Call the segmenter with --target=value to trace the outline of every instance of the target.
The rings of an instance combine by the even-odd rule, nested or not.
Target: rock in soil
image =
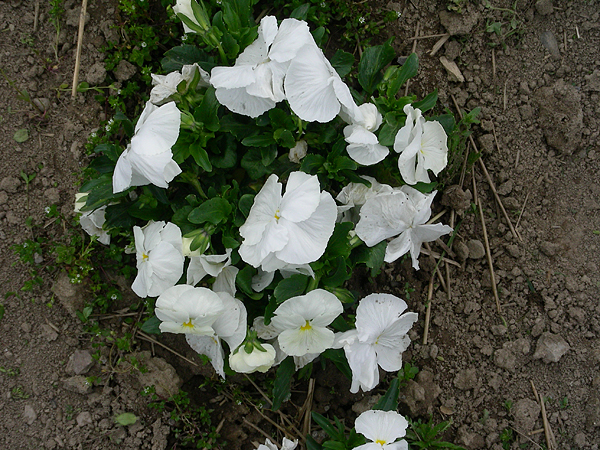
[[[542,359],[544,363],[558,362],[560,359],[570,348],[569,344],[559,335],[554,334],[550,332],[545,332],[538,340],[535,352],[533,356],[534,359]]]

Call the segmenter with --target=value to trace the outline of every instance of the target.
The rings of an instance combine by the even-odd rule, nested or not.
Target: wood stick
[[[451,264],[457,267],[463,267],[459,263],[451,259],[441,256],[439,253],[425,249],[422,248],[420,252],[428,256],[432,256],[434,258],[438,259],[442,259],[442,261],[448,264]]]
[[[79,76],[80,64],[80,60],[85,21],[87,6],[87,0],[82,0],[82,5],[80,13],[79,24],[78,37],[77,42],[76,57],[73,80],[72,91],[71,95],[73,99],[76,95]]]
[[[489,269],[493,294],[495,299],[498,313],[501,314],[501,309],[500,302],[497,290],[495,275],[489,242],[487,233],[487,229],[485,219],[483,214],[483,210],[482,205],[477,193],[477,187],[474,172],[472,178],[473,183],[474,197],[476,203],[478,207],[479,214],[482,227],[487,260]]]
[[[443,46],[448,40],[450,36],[451,35],[448,34],[444,35],[435,43],[430,52],[430,56],[434,56]]]
[[[493,75],[493,79],[495,83],[496,77],[496,62],[495,53],[495,49],[492,48],[492,61]]]
[[[412,40],[418,40],[432,38],[442,38],[447,36],[449,39],[450,35],[451,34],[445,33],[441,34],[437,34],[421,36],[413,36],[413,37],[408,39],[409,41]]]
[[[272,436],[271,436],[255,425],[250,422],[245,418],[243,418],[243,423],[244,423],[260,433],[266,438],[270,440],[272,439]]]
[[[527,203],[528,198],[530,194],[530,191],[528,191],[525,199],[520,212],[519,216],[515,225],[515,229],[518,229],[519,224],[523,214],[525,207]]]
[[[540,405],[545,436],[548,450],[556,450],[556,445],[553,434],[548,421],[545,407],[545,403],[543,397],[538,392],[532,379],[530,382],[536,399]]]
[[[268,403],[272,406],[272,402],[269,398],[260,388],[247,374],[244,374],[245,376],[250,382],[257,390]]]
[[[219,433],[223,426],[225,421],[225,418],[223,418],[220,422],[215,430],[216,433]],[[209,438],[207,444],[212,444],[212,438]],[[208,447],[203,447],[203,449],[201,450],[208,450]],[[212,446],[211,447],[212,449]]]
[[[420,28],[420,21],[418,21],[416,26],[415,35],[414,37],[416,38],[419,36]],[[405,88],[404,96],[407,96],[410,83],[410,79],[406,81]],[[417,39],[415,39],[414,41],[413,39],[413,44],[411,53],[416,53]]]
[[[34,11],[34,17],[33,32],[36,32],[38,27],[39,18],[40,0],[36,0],[35,2]]]
[[[311,433],[311,426],[312,420],[311,413],[314,394],[315,379],[311,378],[309,381],[308,391],[306,400],[302,408],[304,416],[303,427],[302,431],[305,436]]]
[[[138,331],[138,336],[143,339],[149,342],[156,344],[160,346],[183,359],[193,365],[199,367],[199,364],[198,364],[179,353],[164,344],[163,344],[149,336],[145,333],[141,331]]]
[[[433,285],[435,274],[432,274],[429,284],[428,289],[428,303],[427,305],[425,321],[423,337],[423,345],[427,345],[428,339],[428,332],[430,323],[431,313],[431,306],[433,291]]]

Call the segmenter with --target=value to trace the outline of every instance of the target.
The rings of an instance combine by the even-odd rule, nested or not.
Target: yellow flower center
[[[143,256],[143,261],[146,261],[149,257],[147,254],[143,253],[142,258]]]
[[[312,329],[312,327],[309,322],[307,319],[305,325],[301,326],[300,329],[300,330],[305,331]]]
[[[374,442],[381,445],[385,445],[386,443],[386,441],[382,440],[377,440]]]
[[[188,322],[183,323],[183,327],[194,328],[194,325],[192,323],[192,319],[190,318]]]
[[[274,215],[274,218],[277,220],[281,219],[280,218],[280,211],[281,210],[277,209]]]

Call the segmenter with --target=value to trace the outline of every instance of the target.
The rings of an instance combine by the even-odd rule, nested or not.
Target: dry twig
[[[193,365],[198,367],[199,365],[176,351],[154,339],[145,333],[141,331],[138,331],[138,336],[142,339],[160,346],[179,357]]]
[[[80,13],[78,34],[76,54],[76,58],[73,79],[72,91],[71,96],[74,98],[76,95],[79,76],[80,65],[80,61],[82,45],[84,28],[87,6],[87,0],[82,0],[82,5]]]
[[[449,34],[445,34],[435,43],[430,52],[430,55],[433,56],[437,53],[448,40],[450,36]]]
[[[416,27],[415,34],[413,42],[411,54],[416,52],[417,41],[416,37],[417,39],[419,37],[420,27],[420,21],[418,21]],[[408,95],[409,86],[410,84],[410,80],[407,80],[405,85],[405,89],[404,96]]]
[[[538,392],[533,381],[534,380],[530,380],[533,392],[536,399],[540,405],[545,436],[548,450],[556,450],[556,444],[554,436],[547,418],[544,399]]]
[[[423,338],[423,345],[427,345],[428,339],[428,334],[431,315],[431,306],[433,291],[433,283],[435,275],[436,274],[432,274],[430,280],[428,288],[428,299],[426,313],[424,329]]]

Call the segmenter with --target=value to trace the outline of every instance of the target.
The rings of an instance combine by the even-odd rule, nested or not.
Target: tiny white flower
[[[273,326],[279,333],[277,339],[282,351],[288,355],[297,356],[302,356],[312,353],[319,354],[331,347],[334,341],[334,333],[326,327],[338,316],[342,313],[343,307],[339,299],[333,294],[322,289],[316,289],[304,295],[290,298],[281,304],[275,311],[271,322]]]
[[[143,48],[147,47],[147,43],[146,42],[142,42],[141,45],[142,49]]]
[[[405,124],[398,132],[395,138],[394,149],[399,155],[398,166],[403,179],[408,184],[412,185],[418,182],[430,183],[427,171],[430,170],[436,175],[447,166],[447,136],[441,124],[436,121],[426,121],[419,109],[415,109],[410,105],[406,105],[403,110],[407,116]]]
[[[364,24],[365,22],[365,18],[361,16],[358,20],[360,24]]]
[[[408,421],[401,415],[394,411],[369,410],[362,413],[355,421],[355,428],[358,433],[362,434],[372,442],[355,447],[355,450],[408,450],[408,443],[404,440],[397,441],[397,439],[405,436],[408,425]]]
[[[184,65],[182,68],[181,73],[176,71],[170,73],[166,75],[161,75],[151,74],[153,88],[150,94],[150,102],[156,105],[160,105],[171,96],[176,93],[179,85],[184,80],[188,85],[192,80],[198,70],[200,76],[200,80],[198,83],[198,87],[205,87],[209,86],[209,74],[201,68],[196,63],[192,65]]]
[[[155,311],[157,318],[161,321],[160,328],[162,332],[203,335],[209,336],[215,334],[212,325],[224,310],[224,305],[218,294],[209,289],[200,287],[196,288],[188,285],[177,285],[168,289],[159,296],[156,302]]]
[[[105,245],[110,245],[110,236],[107,230],[103,229],[105,221],[105,214],[106,206],[101,207],[92,211],[83,212],[79,219],[80,224],[83,230],[91,236],[97,236],[99,242]],[[88,193],[76,193],[76,198],[74,211],[79,214],[85,205]]]
[[[393,372],[400,370],[402,366],[402,354],[408,347],[410,340],[407,333],[418,318],[418,314],[410,312],[404,313],[407,307],[406,303],[402,299],[390,294],[371,294],[360,301],[356,313],[356,329],[337,334],[334,347],[343,347],[352,372],[352,383],[350,391],[355,394],[360,388],[365,392],[374,388],[379,382],[379,366],[386,371]]]
[[[198,284],[202,279],[208,275],[216,277],[221,273],[223,269],[231,264],[231,255],[232,249],[226,249],[226,253],[222,255],[207,255],[191,256],[190,266],[188,266],[187,277],[187,284],[192,285]]]
[[[345,113],[340,116],[350,124],[344,128],[344,135],[345,139],[348,144],[347,151],[350,157],[358,163],[366,166],[375,164],[383,160],[389,153],[389,149],[379,143],[378,139],[374,132],[378,129],[382,122],[382,117],[374,104],[370,103],[366,103],[357,108],[361,114],[350,117],[345,117]]]
[[[172,147],[178,139],[180,124],[180,113],[174,101],[158,107],[148,102],[135,127],[135,134],[127,148],[120,156],[117,162],[113,176],[113,192],[117,193],[125,190],[132,186],[141,186],[151,184],[167,189],[169,182],[182,171],[172,157]]]
[[[261,266],[264,271],[271,272],[289,265],[297,266],[316,261],[324,253],[327,243],[333,232],[337,211],[335,202],[329,193],[321,192],[318,178],[302,172],[292,172],[288,179],[285,195],[281,193],[282,187],[274,174],[269,177],[255,199],[247,219],[240,229],[240,234],[244,240],[239,249],[239,254],[243,260],[254,267]]]
[[[229,357],[229,362],[231,369],[239,373],[253,373],[257,371],[263,373],[267,372],[273,365],[275,361],[276,352],[273,346],[269,344],[261,344],[264,351],[256,347],[252,347],[252,350],[249,354],[245,349],[243,344],[236,351],[231,353]]]
[[[396,236],[387,246],[384,260],[391,263],[410,251],[413,268],[419,269],[418,258],[422,243],[432,241],[453,231],[451,227],[439,223],[435,224],[426,224],[431,215],[431,204],[437,191],[426,195],[409,186],[405,185],[389,194],[378,195],[366,201],[360,211],[360,219],[356,227],[356,233],[367,246],[371,247],[386,239]]]
[[[132,285],[132,289],[139,297],[157,297],[169,288],[175,285],[183,273],[184,258],[182,254],[181,245],[182,238],[181,231],[178,226],[172,223],[158,222],[151,222],[143,228],[135,226],[134,231],[138,273]]]
[[[281,450],[293,450],[297,447],[298,441],[297,439],[292,441],[284,437],[282,443]],[[264,444],[260,444],[256,450],[278,450],[277,445],[272,442],[267,438]]]
[[[302,159],[306,156],[308,147],[307,142],[302,139],[297,141],[295,146],[289,151],[289,161],[299,164]]]

